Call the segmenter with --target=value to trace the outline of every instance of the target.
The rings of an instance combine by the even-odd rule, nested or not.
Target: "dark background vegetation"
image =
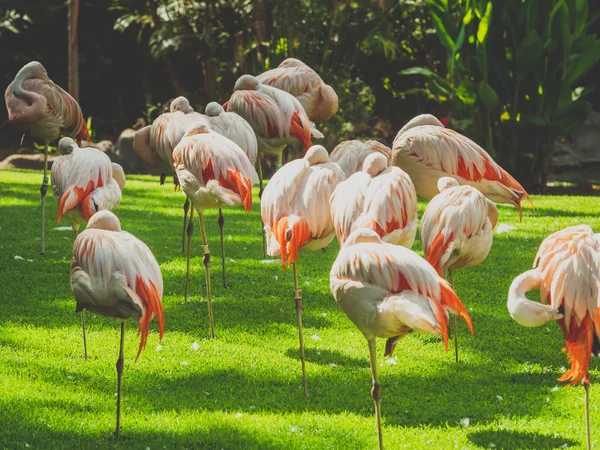
[[[409,1],[207,0],[80,0],[79,31],[80,103],[86,117],[93,116],[94,139],[116,139],[123,128],[130,127],[140,118],[151,121],[175,95],[187,95],[199,111],[209,100],[226,101],[237,78],[244,73],[258,73],[278,65],[285,57],[298,57],[318,71],[338,92],[341,107],[337,116],[318,126],[325,134],[328,149],[344,139],[374,137],[389,145],[400,127],[416,114],[427,112],[452,118],[451,126],[477,140],[505,166],[531,187],[544,185],[555,140],[564,137],[581,125],[600,97],[595,88],[599,77],[598,0],[509,0],[505,2],[477,1]],[[0,0],[0,85],[7,86],[21,66],[32,59],[43,63],[54,82],[67,87],[67,2],[63,0]],[[0,147],[18,147],[20,132],[7,125],[6,109],[0,108]]]

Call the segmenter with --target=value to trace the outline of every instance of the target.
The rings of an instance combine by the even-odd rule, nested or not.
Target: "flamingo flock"
[[[187,237],[187,265],[184,293],[187,301],[194,212],[199,216],[211,338],[215,338],[210,272],[211,262],[203,211],[212,208],[219,209],[223,284],[226,288],[222,207],[241,205],[247,213],[252,205],[252,187],[259,182],[264,256],[280,256],[284,271],[292,265],[304,394],[308,396],[302,328],[303,299],[298,280],[298,260],[301,250],[323,250],[337,237],[340,250],[330,270],[330,288],[335,301],[368,341],[379,448],[383,448],[381,403],[382,391],[377,369],[376,338],[386,338],[385,356],[393,353],[400,339],[414,332],[440,335],[447,351],[449,336],[449,314],[454,315],[455,358],[458,363],[457,316],[463,319],[472,334],[474,327],[465,305],[454,288],[452,271],[483,263],[493,244],[492,231],[499,219],[495,202],[515,205],[522,219],[522,199],[530,199],[524,188],[481,147],[428,114],[416,116],[397,133],[391,149],[376,141],[343,141],[331,153],[311,141],[323,137],[313,122],[327,120],[338,111],[337,93],[312,69],[298,59],[289,58],[277,68],[256,76],[242,75],[225,103],[210,102],[203,114],[195,112],[186,98],[180,96],[171,102],[169,111],[135,134],[134,149],[145,162],[161,169],[161,185],[169,175],[185,195],[182,251]],[[149,248],[133,235],[123,230],[114,211],[122,200],[126,174],[101,151],[81,145],[90,139],[79,104],[66,92],[51,81],[40,62],[24,65],[4,94],[10,122],[46,145],[42,194],[41,255],[45,252],[44,225],[48,144],[65,135],[57,145],[62,155],[52,164],[52,192],[58,206],[58,221],[67,216],[75,234],[69,281],[81,316],[86,358],[84,310],[122,320],[119,357],[117,361],[118,390],[115,437],[119,438],[125,321],[131,318],[139,323],[140,343],[136,360],[147,343],[150,321],[156,317],[162,339],[165,321],[162,304],[163,282],[159,264]],[[555,232],[542,241],[532,269],[515,278],[506,297],[509,315],[519,324],[532,328],[556,320],[563,331],[571,367],[559,380],[585,387],[587,443],[591,449],[589,411],[590,355],[600,352],[600,236],[583,224]],[[260,154],[276,153],[279,168],[263,189]],[[417,196],[429,201],[420,222],[420,240],[425,259],[412,250],[418,229]],[[283,165],[283,154],[287,145],[299,146],[306,154]],[[540,289],[540,303],[527,299],[526,292]]]

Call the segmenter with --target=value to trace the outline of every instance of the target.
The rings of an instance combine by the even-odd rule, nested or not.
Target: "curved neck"
[[[30,78],[28,71],[24,70],[20,70],[17,74],[13,82],[12,90],[15,97],[25,100],[28,104],[32,105],[36,100],[36,93],[23,89],[22,85],[26,80]]]
[[[562,318],[562,314],[552,308],[552,306],[529,300],[525,295],[529,291],[540,288],[542,281],[542,274],[538,270],[534,269],[526,272],[516,277],[510,287],[507,304],[508,309],[511,316],[516,322],[524,326],[530,327],[534,327],[542,325],[551,320],[556,320]]]

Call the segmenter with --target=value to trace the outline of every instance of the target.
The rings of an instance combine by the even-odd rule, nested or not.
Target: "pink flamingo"
[[[71,286],[77,305],[77,311],[89,310],[102,315],[122,319],[119,357],[116,364],[118,379],[116,425],[115,435],[118,441],[120,434],[120,410],[122,377],[124,361],[123,351],[126,319],[133,319],[139,322],[139,334],[141,338],[136,360],[145,346],[149,332],[149,325],[152,318],[157,317],[161,340],[164,332],[164,321],[162,304],[163,282],[159,266],[152,252],[144,243],[128,232],[122,231],[118,218],[110,211],[104,210],[98,212],[91,217],[86,228],[75,240],[70,275]]]
[[[331,204],[331,213],[340,248],[351,232],[359,228],[367,228],[372,229],[381,237],[383,241],[411,248],[416,234],[418,209],[416,192],[413,184],[407,174],[397,167],[387,167],[388,161],[384,155],[376,152],[370,154],[364,161],[363,170],[355,173],[346,180],[338,184],[330,200]]]
[[[429,200],[438,194],[437,185],[439,178],[446,176],[455,178],[459,184],[467,184],[476,188],[492,201],[499,203],[509,203],[515,205],[522,217],[521,199],[526,198],[531,202],[525,189],[507,172],[495,162],[487,152],[470,139],[452,130],[445,128],[441,122],[432,115],[424,114],[412,119],[399,131],[394,141],[392,151],[392,163],[407,172],[413,181],[419,196]]]
[[[433,198],[426,208],[421,221],[420,235],[422,248],[426,258],[441,277],[447,271],[453,290],[454,286],[452,272],[457,269],[472,267],[483,262],[489,253],[493,242],[492,230],[496,225],[498,217],[498,212],[494,203],[486,198],[481,192],[471,186],[465,185],[460,186],[454,178],[442,177],[438,182],[440,193]],[[458,349],[457,325],[454,319],[455,360],[459,362]]]
[[[546,237],[539,248],[533,264],[534,268],[516,277],[510,287],[507,304],[510,315],[518,324],[529,327],[540,326],[552,320],[557,320],[564,334],[566,343],[565,350],[572,366],[558,381],[568,381],[569,385],[582,384],[585,391],[585,412],[587,448],[591,449],[589,405],[589,390],[590,384],[589,365],[592,354],[599,355],[600,348],[600,235],[595,235],[588,225],[579,225],[565,228]],[[540,292],[540,303],[529,300],[524,294],[537,288]]]
[[[464,318],[471,332],[473,328],[467,311],[450,285],[424,260],[411,250],[383,242],[374,230],[357,228],[348,238],[337,256],[330,273],[330,289],[339,305],[349,318],[359,328],[368,342],[373,385],[372,392],[378,429],[379,449],[383,448],[380,399],[381,389],[377,372],[376,349],[376,337],[387,338],[385,356],[391,356],[399,339],[414,331],[441,335],[447,351],[448,332],[447,328],[449,311]]]
[[[323,121],[333,116],[338,110],[338,96],[332,87],[326,84],[316,72],[300,60],[293,58],[288,58],[281,63],[278,68],[266,71],[256,77],[259,82],[266,85],[272,86],[285,91],[296,97],[303,107],[309,119],[313,121]]]
[[[305,396],[308,396],[305,366],[302,327],[302,294],[298,286],[297,261],[299,251],[303,248],[311,250],[323,249],[336,237],[331,217],[329,200],[336,186],[345,179],[345,175],[338,165],[330,162],[326,149],[318,144],[311,147],[303,158],[289,162],[273,175],[264,192],[261,202],[261,212],[267,239],[267,251],[270,256],[280,255],[284,269],[291,264],[293,268],[295,301],[298,323],[301,361]]]
[[[87,222],[98,210],[113,210],[119,205],[121,198],[121,192],[125,184],[125,175],[121,166],[111,162],[107,155],[95,148],[79,148],[75,142],[69,137],[63,137],[58,144],[58,148],[62,155],[55,160],[51,169],[51,181],[53,196],[59,208],[57,222],[66,214],[71,224],[76,240],[80,225]],[[81,309],[81,319],[84,354],[84,359],[87,359],[87,352],[84,311]]]
[[[135,133],[133,146],[136,153],[150,166],[158,167],[161,171],[160,183],[163,184],[167,175],[172,175],[176,191],[180,185],[175,175],[172,152],[183,137],[187,128],[200,120],[209,125],[208,117],[194,111],[185,97],[181,96],[174,99],[170,105],[170,112],[162,114],[154,120],[152,124],[140,129]],[[187,196],[184,205],[184,220],[182,242],[182,252],[185,251],[185,239],[187,224],[187,215],[189,208],[189,199]]]
[[[389,165],[391,158],[391,149],[377,141],[373,140],[364,141],[356,140],[343,141],[334,148],[330,155],[330,160],[337,163],[348,177],[357,172],[362,170],[365,159],[373,153],[379,153],[385,156],[387,160],[387,165]]]
[[[45,69],[41,63],[34,61],[22,67],[17,74],[14,80],[7,88],[5,92],[5,101],[8,112],[9,121],[24,132],[30,134],[34,139],[42,141],[45,145],[44,156],[44,172],[42,184],[40,188],[41,198],[41,254],[45,255],[45,202],[48,184],[47,170],[48,156],[48,144],[63,135],[75,137],[80,145],[82,139],[90,140],[89,133],[80,107],[73,97],[57,85],[49,78]]]
[[[216,102],[211,102],[205,107],[205,112],[213,130],[234,142],[242,149],[250,161],[252,165],[257,167],[260,187],[259,198],[262,194],[263,187],[262,170],[260,163],[257,166],[258,146],[256,136],[252,128],[246,120],[239,115],[233,112],[225,112],[222,106]],[[219,208],[219,222],[221,237],[221,247],[223,286],[227,288],[225,269],[224,244],[224,218],[222,212],[222,208]],[[263,235],[263,248],[264,246],[264,233]]]
[[[205,270],[210,329],[211,337],[215,338],[210,279],[210,255],[204,221],[204,210],[210,208],[219,208],[225,205],[241,204],[248,213],[252,204],[252,185],[258,181],[256,172],[251,162],[239,146],[229,139],[212,130],[204,121],[191,125],[173,152],[174,167],[182,188],[194,206],[190,212],[190,223],[192,220],[194,208],[198,211],[201,230]],[[185,291],[186,302],[188,292],[191,239],[188,239],[187,265]]]

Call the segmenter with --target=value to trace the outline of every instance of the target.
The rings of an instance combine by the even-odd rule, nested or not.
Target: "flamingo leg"
[[[377,422],[378,434],[379,449],[383,450],[383,444],[381,420],[381,409],[380,405],[381,391],[381,386],[379,382],[377,371],[376,352],[376,338],[368,339],[371,372],[373,384],[371,393],[375,403],[375,413]]]
[[[452,317],[453,317],[454,339],[455,355],[455,359],[456,363],[459,363],[458,337],[457,326],[457,315],[453,314]],[[452,270],[448,268],[448,275],[451,287],[454,289],[453,274]]]
[[[587,450],[592,450],[591,442],[590,419],[589,398],[589,394],[590,384],[584,381],[583,385],[585,392],[585,410],[586,432]]]
[[[224,289],[228,288],[226,281],[225,255],[224,254],[224,218],[221,207],[219,209],[219,216],[218,223],[220,228],[221,250],[222,271],[223,285]]]
[[[182,239],[182,253],[185,252],[185,240],[186,234],[187,216],[190,204],[189,198],[187,196],[185,202],[183,206],[184,212],[183,232]]]
[[[294,283],[295,301],[298,323],[299,336],[300,356],[302,370],[303,380],[304,394],[307,398],[308,396],[307,380],[306,373],[304,351],[303,337],[302,316],[302,311],[303,307],[302,300],[302,292],[298,286],[298,278],[297,267],[296,263],[292,263],[294,279]]]
[[[86,339],[85,322],[84,310],[82,308],[81,313],[81,322],[82,330],[83,344],[84,356],[84,360],[87,360],[87,343]]]
[[[122,374],[123,374],[124,359],[123,346],[124,348],[125,325],[125,321],[121,321],[121,333],[120,346],[119,357],[117,361],[116,365],[118,380],[117,403],[116,422],[116,426],[115,435],[117,442],[120,438],[120,422],[121,400]]]
[[[283,151],[285,150],[285,146],[284,149],[281,150],[281,152],[278,152],[278,159],[276,167],[276,170],[278,170],[282,167],[283,163]]]
[[[48,178],[47,174],[48,166],[48,142],[46,142],[44,152],[44,165],[43,180],[42,184],[40,188],[41,198],[41,248],[40,253],[42,256],[45,255],[45,217],[46,197],[48,186]]]
[[[211,338],[215,339],[214,324],[212,305],[211,287],[210,278],[210,254],[208,246],[208,242],[205,228],[205,224],[203,214],[199,212],[199,220],[201,228],[202,239],[202,243],[203,261],[205,266],[206,286],[207,299],[208,303],[208,307],[210,330]]]
[[[189,287],[190,269],[191,249],[191,245],[193,232],[193,220],[194,207],[192,206],[190,213],[190,218],[187,229],[188,242],[187,247],[187,262],[186,271],[185,288],[184,301],[187,302],[188,296]]]
[[[259,200],[261,200],[264,191],[264,187],[262,170],[262,166],[261,162],[260,153],[258,153],[257,162],[259,181]],[[262,220],[262,214],[261,216],[261,232],[262,236],[263,254],[263,258],[266,259],[267,257],[266,234],[264,228],[264,223]]]

